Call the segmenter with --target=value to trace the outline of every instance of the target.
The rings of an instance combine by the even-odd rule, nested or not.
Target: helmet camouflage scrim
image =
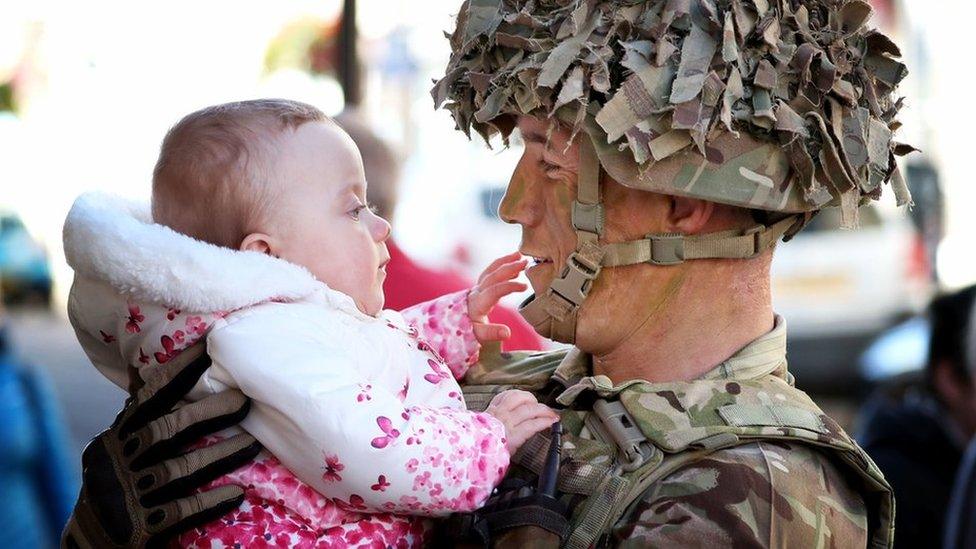
[[[602,167],[619,183],[635,188],[685,195],[756,209],[790,213],[814,211],[827,206],[843,206],[845,225],[855,226],[858,204],[881,195],[881,183],[892,180],[898,204],[908,203],[909,196],[892,155],[912,150],[891,141],[901,101],[893,97],[894,89],[907,73],[897,46],[881,32],[864,28],[872,9],[862,0],[468,0],[462,7],[450,40],[453,52],[446,73],[433,89],[435,102],[451,111],[459,129],[470,135],[470,127],[486,138],[499,132],[506,139],[513,126],[500,115],[525,115],[559,119],[575,131],[584,130],[594,143]]]
[[[507,142],[516,116],[529,115],[566,127],[580,139],[580,170],[572,221],[579,238],[578,247],[546,293],[525,304],[522,313],[542,334],[564,342],[574,342],[576,315],[601,268],[642,263],[673,265],[690,259],[755,257],[784,236],[793,236],[820,208],[840,206],[845,227],[857,225],[858,205],[881,196],[882,183],[891,182],[899,206],[911,199],[894,157],[913,149],[892,140],[901,103],[892,94],[907,72],[896,45],[882,33],[864,27],[873,10],[864,0],[465,0],[450,39],[452,53],[446,72],[431,91],[436,104],[451,111],[458,128],[470,136],[471,127],[487,140],[497,133]],[[601,170],[618,183],[632,188],[691,197],[768,212],[765,223],[745,230],[699,235],[648,235],[644,240],[609,244],[601,240],[604,217],[599,188]]]

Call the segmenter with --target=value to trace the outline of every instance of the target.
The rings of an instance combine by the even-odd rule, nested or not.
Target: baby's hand
[[[491,401],[485,412],[500,420],[504,426],[506,437],[506,445],[511,455],[532,436],[538,432],[546,429],[559,420],[558,414],[547,406],[538,402],[536,398],[531,393],[520,390],[507,390],[496,395]]]
[[[527,266],[527,261],[519,259],[522,255],[516,252],[497,259],[482,272],[477,283],[468,294],[468,313],[473,325],[475,337],[482,343],[505,340],[510,337],[511,331],[508,326],[501,324],[489,324],[487,316],[503,296],[525,290],[527,285],[513,280]]]

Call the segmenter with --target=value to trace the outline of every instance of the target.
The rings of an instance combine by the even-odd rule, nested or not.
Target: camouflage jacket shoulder
[[[868,511],[863,494],[825,453],[803,444],[772,441],[757,441],[714,452],[668,475],[648,488],[614,524],[604,543],[614,547],[700,547],[710,545],[718,547],[869,547]]]
[[[494,393],[516,385],[567,406],[561,417],[569,434],[565,447],[571,457],[561,470],[560,487],[574,511],[574,537],[622,546],[663,542],[750,541],[753,546],[773,546],[788,543],[832,542],[843,539],[845,544],[890,545],[893,507],[890,491],[879,470],[849,436],[792,383],[783,363],[778,369],[743,376],[717,375],[689,382],[653,384],[636,380],[615,387],[603,376],[568,379],[566,366],[576,351],[550,353],[517,354],[488,357],[467,376],[465,393],[471,408],[482,408]],[[538,471],[546,437],[539,435],[514,456],[515,463],[529,471]],[[621,479],[607,480],[637,456],[641,462]],[[615,421],[633,425],[636,431],[612,426]],[[594,520],[594,509],[605,511]],[[588,528],[600,531],[579,534]]]

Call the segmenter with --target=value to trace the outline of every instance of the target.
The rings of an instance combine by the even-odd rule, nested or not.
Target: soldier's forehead
[[[565,143],[569,136],[567,130],[554,122],[537,118],[532,116],[520,115],[517,119],[516,127],[524,142],[529,143],[537,143],[543,145],[562,142]],[[555,128],[550,129],[552,124],[556,124]]]
[[[538,142],[545,143],[546,139],[546,135],[548,128],[547,124],[537,118],[529,116],[519,116],[517,119],[517,128],[523,139],[527,142]]]

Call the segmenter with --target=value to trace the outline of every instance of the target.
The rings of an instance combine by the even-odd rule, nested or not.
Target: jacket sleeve
[[[628,510],[611,531],[613,547],[721,547],[739,545],[754,547],[831,546],[866,547],[868,543],[868,515],[864,500],[825,455],[799,444],[773,444],[758,442],[716,452],[677,470],[651,486]]]
[[[420,406],[405,407],[394,391],[382,388],[391,384],[367,378],[362,364],[370,358],[353,354],[358,335],[340,325],[332,336],[320,334],[321,326],[310,326],[280,306],[276,315],[253,315],[214,330],[207,343],[214,363],[209,380],[237,387],[254,400],[252,410],[242,425],[302,481],[348,510],[377,511],[439,516],[480,507],[507,470],[509,460],[502,423],[490,415],[460,409]]]
[[[418,330],[418,337],[442,357],[456,379],[462,379],[470,366],[479,360],[480,344],[475,336],[467,308],[467,299],[469,290],[450,294],[404,309],[401,313],[409,325]]]

